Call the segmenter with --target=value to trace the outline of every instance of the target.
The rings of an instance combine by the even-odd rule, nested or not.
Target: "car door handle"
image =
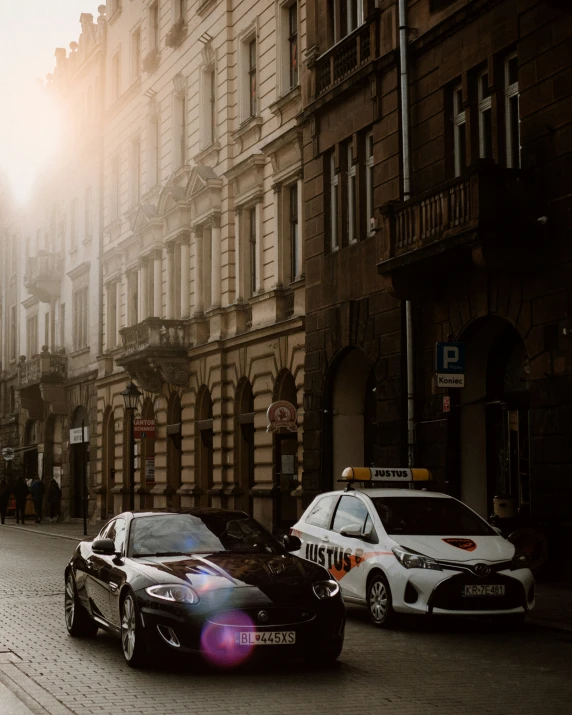
[[[329,537],[327,536],[322,536],[321,539],[322,542],[329,542]]]

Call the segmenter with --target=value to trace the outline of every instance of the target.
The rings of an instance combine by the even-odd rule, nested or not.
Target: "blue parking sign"
[[[465,370],[465,344],[452,342],[440,342],[436,344],[436,372],[439,374],[464,374]]]

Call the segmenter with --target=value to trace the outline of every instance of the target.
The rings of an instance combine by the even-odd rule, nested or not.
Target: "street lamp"
[[[134,512],[135,506],[135,468],[134,461],[135,451],[134,428],[134,415],[139,403],[139,399],[142,394],[131,380],[127,385],[125,390],[120,393],[124,400],[125,409],[129,415],[129,478],[130,510]]]

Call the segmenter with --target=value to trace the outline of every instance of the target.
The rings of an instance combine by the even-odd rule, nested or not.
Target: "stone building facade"
[[[407,464],[405,303],[412,307],[416,465],[430,468],[440,489],[456,494],[485,517],[492,512],[494,495],[510,497],[515,508],[551,524],[558,543],[570,538],[572,484],[570,294],[570,46],[572,16],[566,3],[534,0],[467,1],[419,0],[406,4],[411,184],[411,195],[404,200],[402,181],[404,164],[399,59],[398,3],[357,3],[357,15],[340,13],[341,3],[317,2],[307,19],[307,45],[303,111],[306,267],[306,330],[304,491],[308,496],[331,486],[342,467],[351,464],[393,466]],[[440,341],[465,343],[467,357],[464,389],[449,389],[451,411],[443,412],[445,391],[435,381],[435,344]]]
[[[97,388],[97,512],[102,518],[126,508],[129,502],[129,428],[120,394],[131,377],[142,391],[140,417],[156,420],[157,433],[136,443],[136,507],[225,506],[246,509],[272,528],[286,527],[297,519],[297,500],[292,495],[301,476],[301,447],[304,344],[304,282],[302,244],[302,168],[301,143],[295,117],[302,107],[298,61],[305,44],[305,2],[194,2],[108,3],[105,115],[103,281],[103,344]],[[297,411],[298,433],[276,434],[267,431],[266,410],[279,398],[292,403]]]

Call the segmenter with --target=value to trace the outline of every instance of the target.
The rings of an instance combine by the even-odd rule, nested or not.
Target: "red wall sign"
[[[156,427],[155,420],[143,419],[134,419],[133,423],[134,431],[134,439],[154,438],[156,434]]]

